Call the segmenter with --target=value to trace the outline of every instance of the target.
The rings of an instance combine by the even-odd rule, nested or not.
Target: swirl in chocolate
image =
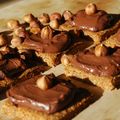
[[[92,74],[100,76],[114,76],[120,73],[120,49],[116,50],[112,55],[108,56],[102,56],[98,57],[93,54],[94,53],[86,52],[81,52],[75,55],[73,55],[69,56],[69,60],[74,67],[82,70],[86,72],[92,73]]]
[[[91,15],[87,15],[84,10],[81,10],[77,12],[77,13],[73,18],[72,25],[77,27],[79,29],[84,29],[96,32],[99,31],[104,30],[109,24],[109,19],[108,15],[105,11],[99,10],[95,13]]]
[[[8,89],[7,95],[11,102],[18,106],[22,106],[33,109],[39,111],[45,112],[49,114],[52,113],[56,112],[62,109],[72,101],[74,97],[75,91],[73,88],[75,88],[68,82],[64,82],[66,81],[59,80],[55,78],[52,78],[53,82],[55,82],[52,87],[46,90],[41,90],[36,84],[37,79],[42,76],[40,75],[28,80],[23,82],[24,83],[18,84],[10,89],[9,91]]]
[[[69,45],[71,41],[69,38],[69,36],[65,33],[61,33],[56,35],[50,39],[43,39],[39,36],[41,35],[32,35],[24,40],[24,41],[21,46],[22,46],[22,48],[34,50],[42,53],[57,53],[62,51],[66,49]]]

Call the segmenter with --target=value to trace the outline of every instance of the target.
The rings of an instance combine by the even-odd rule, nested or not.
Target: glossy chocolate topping
[[[77,68],[79,69],[79,68],[84,71],[87,72],[100,76],[114,76],[118,74],[119,74],[120,70],[120,49],[116,50],[112,55],[108,56],[102,56],[98,57],[93,54],[94,53],[86,52],[81,52],[75,55],[71,56],[69,56],[69,59],[72,65]]]
[[[24,47],[27,49],[29,49],[44,53],[55,53],[60,52],[66,49],[66,46],[67,48],[70,42],[70,40],[67,34],[63,33],[62,33],[55,35],[53,38],[49,39],[42,39],[39,35],[37,36],[38,35],[33,35],[28,38],[26,38],[22,45]]]
[[[12,58],[14,59],[9,59],[4,69],[8,70],[6,71],[11,71],[11,70],[20,68],[20,67],[24,69],[25,67],[22,63],[22,61],[21,60],[17,58]]]
[[[7,95],[11,102],[18,106],[22,106],[36,110],[48,113],[48,114],[56,112],[62,109],[71,102],[72,99],[74,99],[74,95],[75,91],[73,88],[75,88],[69,83],[64,82],[60,80],[55,79],[55,80],[52,79],[54,83],[52,87],[46,90],[41,90],[36,84],[36,80],[42,76],[37,76],[33,78],[23,82],[24,83],[18,84],[12,88],[7,92]]]
[[[25,70],[25,66],[20,59],[16,58],[13,58],[9,59],[5,60],[7,59],[3,60],[1,60],[0,63],[0,70],[2,70],[6,75],[10,76],[14,75],[14,74],[22,71]]]
[[[109,22],[108,14],[104,11],[100,10],[95,13],[91,15],[87,15],[84,10],[81,10],[77,12],[77,13],[73,18],[73,23],[72,21],[73,26],[75,26],[79,29],[84,29],[96,32],[99,31],[103,30],[108,26]]]

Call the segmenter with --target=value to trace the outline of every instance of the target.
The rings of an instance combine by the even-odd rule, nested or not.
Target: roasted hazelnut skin
[[[63,55],[61,59],[61,60],[64,65],[68,65],[69,64],[69,60],[66,55]]]
[[[49,23],[50,19],[49,15],[47,13],[43,13],[38,19],[41,23],[46,24],[44,23]]]
[[[48,26],[44,27],[41,31],[41,38],[44,39],[51,39],[53,35],[53,30]]]
[[[50,23],[50,27],[54,29],[58,29],[59,27],[59,23],[57,19],[53,20],[51,20]]]
[[[12,19],[8,21],[7,24],[8,28],[13,29],[14,29],[20,26],[20,24],[18,20]]]
[[[42,90],[46,90],[50,88],[52,83],[51,83],[50,79],[46,76],[41,76],[43,77],[38,78],[36,82],[36,83],[39,89],[40,88]]]
[[[34,34],[36,34],[40,33],[41,29],[41,27],[38,21],[36,20],[32,21],[30,23],[30,32]]]
[[[95,4],[92,3],[88,4],[85,8],[85,12],[87,15],[91,15],[97,12],[97,6]]]
[[[14,36],[12,40],[11,39],[11,44],[13,47],[17,47],[21,45],[22,41],[23,42],[21,38],[17,36]]]
[[[30,23],[30,22],[35,20],[35,17],[30,13],[31,14],[26,14],[23,18],[24,21],[28,23]]]
[[[19,27],[15,29],[14,32],[15,35],[21,37],[25,37],[26,35],[26,31],[24,27]]]
[[[102,44],[98,45],[95,47],[95,55],[98,57],[107,55],[107,48]]]
[[[73,16],[73,14],[69,11],[67,10],[63,12],[63,16],[65,20],[71,20],[71,19]]]
[[[60,13],[56,12],[52,13],[50,16],[50,20],[55,20],[56,18],[59,22],[60,21],[62,17]]]

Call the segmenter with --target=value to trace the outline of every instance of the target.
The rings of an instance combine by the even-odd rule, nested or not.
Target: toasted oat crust
[[[94,101],[93,98],[94,97],[90,94],[86,94],[86,91],[83,91],[78,97],[77,95],[72,104],[65,109],[56,113],[52,114],[47,114],[43,112],[39,112],[34,110],[23,107],[17,107],[11,103],[8,99],[5,101],[4,102],[3,107],[2,105],[1,111],[2,115],[6,115],[7,113],[7,118],[8,116],[9,120],[15,120],[13,119],[20,120],[69,120],[79,113],[81,111],[86,107],[92,102]]]

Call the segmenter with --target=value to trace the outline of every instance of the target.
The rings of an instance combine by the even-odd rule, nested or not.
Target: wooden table
[[[9,3],[4,3],[4,5],[2,5],[3,3],[0,4],[0,30],[2,31],[6,29],[6,22],[11,18],[16,18],[22,21],[21,19],[25,13],[32,13],[37,16],[44,12],[51,13],[55,11],[63,12],[65,10],[70,10],[74,12],[75,12],[80,9],[83,9],[87,3],[88,4],[90,2],[95,2],[98,6],[98,8],[105,10],[108,12],[113,13],[120,13],[120,0],[78,0],[28,0],[18,0],[14,1],[13,3],[13,1],[8,4]],[[104,92],[102,97],[86,109],[79,114],[79,115],[74,118],[74,120],[120,120],[120,90],[112,90],[114,91]],[[100,93],[100,97],[102,94],[101,90],[97,89],[96,87],[94,88],[90,86],[82,85],[84,84],[80,83],[81,85],[86,87],[90,90],[95,92],[95,94]],[[3,120],[5,120],[4,117]],[[1,102],[2,104],[2,101]],[[1,117],[1,114],[0,116]],[[0,119],[1,120],[3,119]]]

